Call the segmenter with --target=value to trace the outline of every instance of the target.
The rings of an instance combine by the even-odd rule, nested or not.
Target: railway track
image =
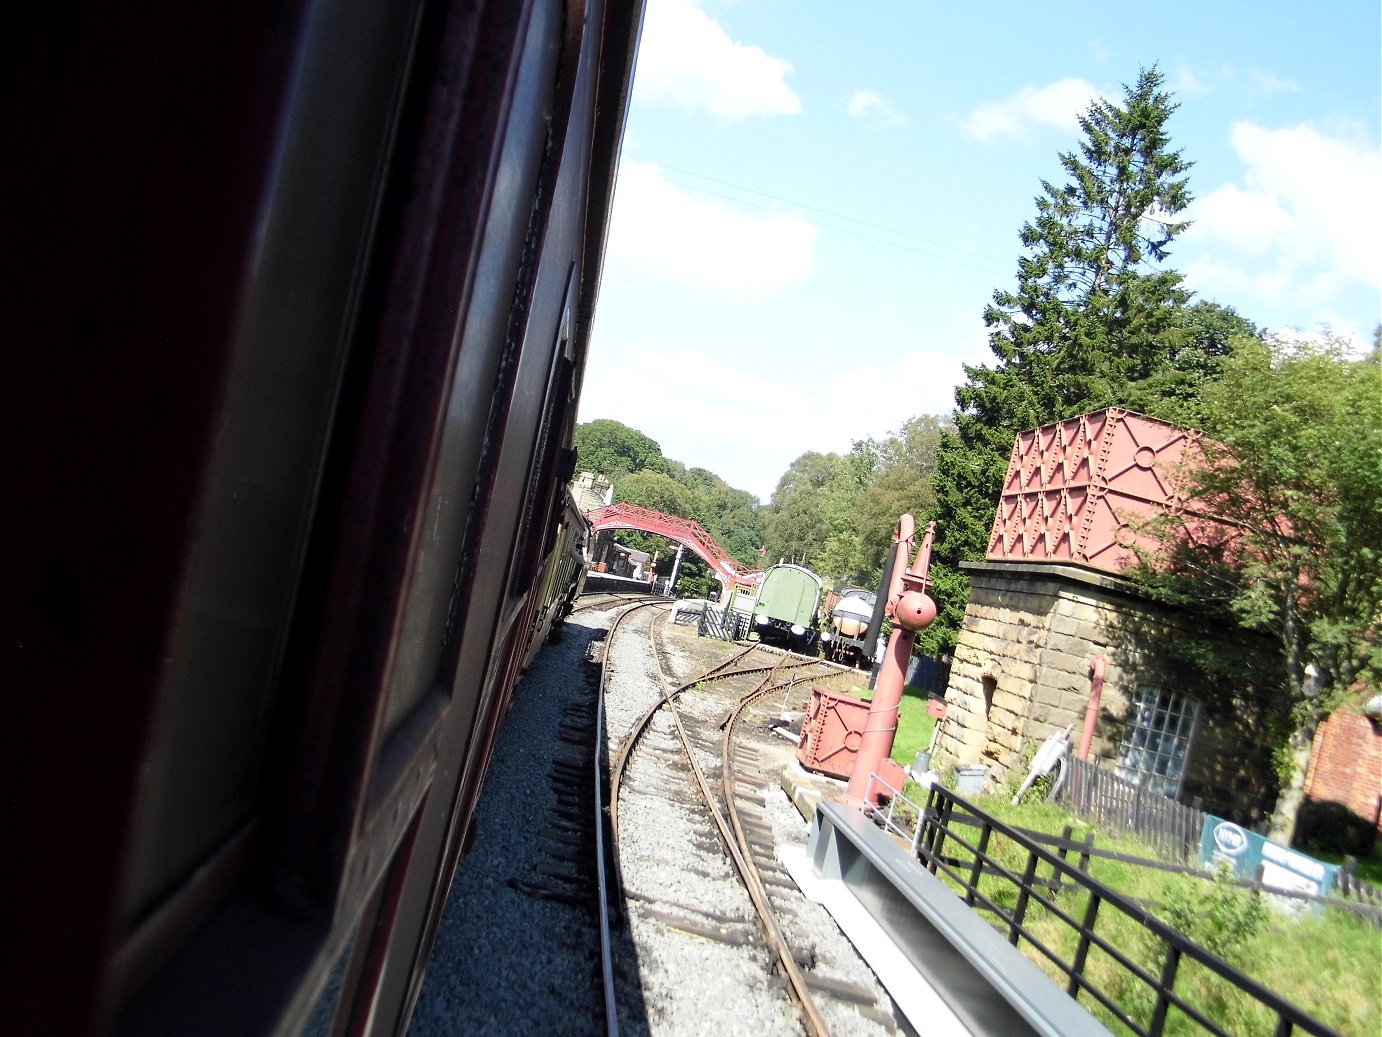
[[[776,859],[778,847],[805,844],[806,828],[773,776],[793,747],[769,729],[778,711],[800,705],[811,682],[858,679],[837,667],[761,647],[750,648],[696,637],[690,627],[667,622],[668,600],[632,601],[624,596],[605,611],[588,608],[569,620],[564,637],[541,652],[519,686],[498,742],[477,817],[474,844],[460,861],[409,1037],[437,1037],[462,1032],[679,1037],[743,1037],[810,1032],[789,986],[784,950],[833,1037],[894,1033],[890,1002],[824,910],[800,896]],[[627,744],[618,803],[609,803],[612,755]],[[726,827],[717,826],[691,771],[694,758]],[[782,944],[774,951],[758,913],[761,905],[774,915]],[[734,844],[761,902],[756,906],[725,844]],[[691,750],[688,755],[663,700],[671,696]],[[628,737],[643,716],[657,706],[636,743]],[[729,794],[723,764],[726,741],[730,744]],[[612,826],[618,825],[618,855],[613,852]],[[730,720],[743,698],[758,693]]]
[[[579,596],[571,611],[573,615],[588,612],[605,611],[625,605],[660,602],[667,603],[671,600],[666,595],[648,594],[636,594],[612,592],[597,592]]]
[[[753,644],[686,680],[677,680],[675,653],[660,634],[662,618],[647,623],[650,680],[640,689],[620,680],[619,721],[607,727],[611,747],[609,807],[617,887],[621,889],[635,943],[655,964],[665,956],[681,963],[682,983],[688,970],[738,972],[742,980],[733,994],[736,1032],[802,1032],[813,1035],[898,1032],[891,1004],[866,969],[823,950],[821,911],[802,897],[776,858],[777,838],[763,791],[774,783],[766,774],[764,752],[777,760],[787,743],[772,732],[776,716],[785,708],[802,709],[812,683],[857,682],[857,673],[835,664]],[[670,1016],[698,999],[673,992],[662,1010]],[[638,637],[643,623],[631,617],[630,624],[611,631],[610,640]],[[656,990],[649,995],[650,1006],[659,1004]]]

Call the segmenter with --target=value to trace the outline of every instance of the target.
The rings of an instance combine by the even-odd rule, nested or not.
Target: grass
[[[899,708],[899,718],[891,758],[906,768],[913,764],[917,752],[929,747],[937,720],[926,713],[927,692],[909,685],[904,688],[904,696]]]
[[[1356,874],[1357,878],[1372,885],[1382,887],[1382,844],[1378,844],[1367,858],[1356,858]],[[1310,855],[1328,863],[1343,865],[1344,861],[1344,855],[1314,850],[1307,850]]]
[[[1146,906],[1152,913],[1341,1034],[1371,1037],[1382,1032],[1382,936],[1370,923],[1342,910],[1295,916],[1275,910],[1251,893],[1223,884],[1094,857],[1090,872],[1106,885]],[[1184,964],[1175,986],[1176,992],[1232,1033],[1271,1033],[1274,1018],[1260,1005],[1198,965]],[[1100,913],[1094,931],[1155,976],[1160,972],[1166,946],[1131,918],[1106,907]],[[1094,950],[1085,969],[1090,979],[1145,1025],[1150,1015],[1154,995],[1103,951]],[[1049,803],[1026,803],[1015,807],[1002,798],[985,798],[983,808],[1008,824],[1057,834],[1070,823],[1078,840],[1092,827]],[[1067,963],[1073,959],[1077,935],[1048,909],[1030,907],[1025,926]],[[1020,869],[1026,859],[1025,851],[1006,837],[993,836],[988,851],[1006,867]],[[1016,887],[1001,877],[984,877],[980,891],[1007,910],[1016,902]],[[1187,1016],[1172,1009],[1165,1032],[1174,1037],[1205,1032]],[[1150,858],[1151,852],[1136,840],[1116,840],[1100,835],[1096,846]],[[1067,891],[1053,898],[1060,909],[1077,918],[1083,913],[1088,894]],[[1087,994],[1080,1001],[1115,1034],[1129,1032]],[[1063,986],[1064,974],[1024,940],[1022,950]]]

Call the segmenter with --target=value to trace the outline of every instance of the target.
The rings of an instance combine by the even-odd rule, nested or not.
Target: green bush
[[[1163,921],[1222,959],[1234,964],[1242,948],[1258,934],[1267,918],[1267,907],[1258,891],[1233,885],[1231,873],[1220,870],[1212,883],[1185,883],[1168,885],[1159,912]]]

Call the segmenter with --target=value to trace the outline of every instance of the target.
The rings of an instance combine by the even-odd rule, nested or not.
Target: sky
[[[1340,335],[1368,345],[1382,315],[1382,18],[1377,1],[1165,0],[1155,5],[975,1],[967,5],[898,0],[648,0],[578,420],[615,419],[652,437],[668,458],[711,471],[766,503],[791,461],[808,451],[845,453],[856,440],[884,437],[918,414],[949,414],[965,364],[992,364],[982,312],[995,290],[1015,287],[1021,224],[1033,218],[1042,180],[1065,183],[1058,154],[1079,149],[1078,117],[1100,95],[1118,102],[1143,67],[1158,66],[1180,106],[1167,124],[1173,145],[1190,161],[1191,228],[1173,243],[1169,262],[1199,299],[1218,302],[1270,331]]]

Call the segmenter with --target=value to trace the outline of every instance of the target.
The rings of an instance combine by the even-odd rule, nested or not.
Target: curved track
[[[826,1036],[831,1031],[816,1002],[812,987],[857,1005],[872,1000],[872,995],[846,984],[811,977],[801,968],[785,935],[759,863],[764,856],[761,821],[757,822],[760,838],[755,840],[742,814],[736,774],[744,748],[735,746],[736,729],[748,708],[777,692],[789,692],[803,684],[840,676],[853,679],[856,674],[835,664],[757,645],[748,645],[726,660],[679,684],[668,676],[662,661],[666,654],[653,623],[650,632],[664,691],[634,722],[610,762],[609,813],[617,881],[624,888],[619,851],[619,801],[634,753],[643,745],[655,717],[666,714],[680,744],[681,762],[677,766],[664,757],[661,770],[684,769],[698,794],[701,807],[756,914],[760,935],[797,1005],[805,1033]],[[711,684],[730,706],[719,722],[718,760],[704,721],[699,723],[699,740],[690,732],[676,701],[693,688],[703,692]],[[778,884],[788,883],[768,846],[765,864]],[[720,767],[718,788],[713,787],[706,770]],[[723,929],[733,927],[723,916],[717,922]]]

